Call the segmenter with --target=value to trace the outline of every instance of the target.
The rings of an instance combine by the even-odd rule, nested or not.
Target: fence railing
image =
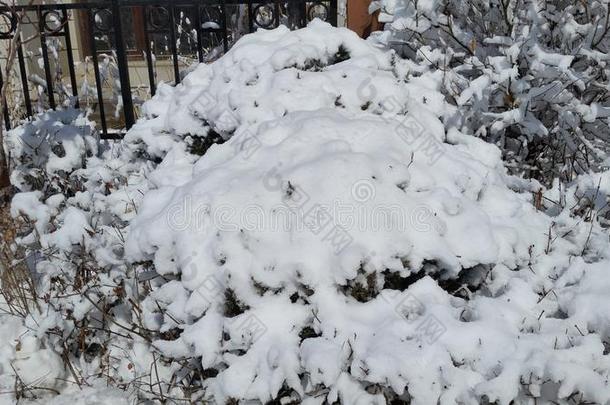
[[[12,6],[0,6],[0,50],[9,51],[12,45],[16,61],[14,72],[20,79],[20,88],[14,91],[15,101],[3,111],[3,121],[8,130],[12,124],[48,108],[69,105],[78,107],[86,100],[101,128],[103,138],[118,138],[135,123],[136,115],[135,106],[154,94],[159,80],[158,75],[160,61],[164,62],[165,69],[171,72],[169,81],[178,84],[191,63],[206,62],[227,51],[240,36],[260,28],[270,29],[284,23],[292,28],[302,27],[315,17],[336,25],[337,0],[270,0],[96,0],[87,2]],[[134,73],[132,65],[144,66],[147,78],[145,95],[134,97],[131,80]],[[85,75],[77,77],[76,66],[85,66]],[[92,73],[95,85],[91,86],[87,75]],[[78,28],[78,33],[70,33],[71,25]],[[115,112],[111,115],[107,109],[113,105]],[[0,72],[0,87],[2,82],[3,66]],[[74,43],[74,35],[78,34],[78,43]]]

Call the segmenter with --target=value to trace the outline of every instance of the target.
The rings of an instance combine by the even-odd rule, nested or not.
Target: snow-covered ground
[[[160,85],[155,98],[144,105],[144,116],[119,144],[97,148],[91,139],[90,123],[67,112],[52,113],[11,133],[8,141],[18,162],[12,179],[22,192],[13,199],[12,215],[29,219],[33,232],[18,241],[33,254],[42,310],[34,310],[23,320],[5,316],[0,327],[0,389],[0,401],[14,402],[17,378],[26,397],[56,403],[118,403],[140,399],[208,401],[212,403],[327,403],[356,404],[600,403],[609,403],[610,253],[608,234],[593,216],[575,215],[576,197],[591,193],[594,207],[610,190],[609,173],[583,175],[568,188],[544,189],[540,184],[508,175],[497,147],[447,124],[454,109],[441,95],[438,73],[414,75],[414,64],[351,33],[314,20],[308,28],[292,32],[282,27],[245,36],[219,61],[198,67],[176,88]],[[40,148],[31,143],[48,133]]]

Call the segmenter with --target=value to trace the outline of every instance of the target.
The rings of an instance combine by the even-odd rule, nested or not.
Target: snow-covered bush
[[[18,241],[31,252],[42,310],[32,310],[25,320],[16,345],[0,352],[1,390],[14,380],[36,381],[35,362],[62,359],[46,388],[64,390],[68,381],[95,388],[101,382],[146,399],[219,403],[391,404],[566,403],[610,401],[608,342],[610,338],[609,243],[592,210],[601,211],[609,186],[607,173],[582,175],[568,189],[558,185],[547,189],[507,173],[500,148],[465,133],[449,118],[460,110],[445,100],[442,73],[430,71],[417,76],[417,65],[358,38],[355,34],[314,20],[307,29],[290,32],[285,27],[244,36],[224,57],[209,65],[201,65],[174,88],[160,84],[156,97],[142,107],[146,116],[133,127],[122,142],[103,147],[97,155],[81,149],[81,164],[61,173],[80,189],[71,194],[20,184],[27,176],[13,176],[22,191],[13,200],[13,215],[26,219],[31,231]],[[18,358],[16,347],[27,347],[30,362],[15,372],[5,360]],[[77,121],[65,125],[70,133],[79,133]]]
[[[193,166],[165,158],[164,176],[172,171],[174,183],[146,195],[126,239],[126,254],[131,261],[151,263],[157,274],[169,280],[144,299],[145,326],[165,335],[153,345],[194,382],[211,402],[279,399],[283,402],[364,404],[392,402],[435,403],[527,402],[528,398],[569,403],[574,398],[602,403],[610,399],[608,386],[607,325],[608,301],[601,292],[607,287],[608,241],[599,225],[570,215],[569,208],[546,214],[539,210],[540,186],[506,175],[498,148],[443,125],[439,119],[449,109],[431,76],[409,80],[409,63],[358,39],[351,33],[315,23],[307,29],[291,33],[282,28],[245,37],[218,63],[200,67],[180,85],[149,103],[148,108],[178,134],[201,134],[208,123],[226,143],[211,146]]]
[[[102,145],[100,149],[93,126],[80,111],[66,110],[46,113],[8,133],[7,146],[11,152],[14,167],[12,181],[19,191],[12,200],[11,213],[23,231],[16,244],[26,252],[25,261],[31,270],[37,299],[24,313],[23,329],[11,330],[12,342],[0,364],[3,376],[0,389],[14,393],[18,397],[35,398],[50,392],[91,385],[99,379],[113,386],[132,390],[149,371],[154,359],[148,348],[149,334],[138,326],[137,312],[140,299],[147,294],[145,287],[139,280],[135,268],[123,261],[123,230],[135,215],[142,196],[151,186],[146,176],[156,164],[149,160],[142,142]]]
[[[72,176],[76,170],[82,168],[87,157],[97,154],[97,140],[92,136],[94,124],[90,122],[77,109],[59,112],[48,112],[40,115],[35,121],[27,123],[7,133],[7,143],[14,166],[12,173],[12,183],[21,190],[37,190],[53,188],[57,191],[66,191],[66,188],[71,188]]]
[[[402,0],[380,0],[375,4],[382,9],[382,19],[387,20],[386,31],[377,33],[376,38],[382,42],[391,44],[413,60],[413,75],[432,75],[439,78],[440,85],[449,102],[458,107],[456,114],[446,117],[445,122],[458,127],[461,131],[484,138],[498,145],[505,154],[507,162],[515,172],[540,180],[549,185],[557,176],[567,183],[577,175],[610,164],[607,160],[610,106],[607,93],[609,81],[608,54],[610,50],[609,26],[610,10],[606,0],[572,1],[501,0],[444,0],[424,1]]]

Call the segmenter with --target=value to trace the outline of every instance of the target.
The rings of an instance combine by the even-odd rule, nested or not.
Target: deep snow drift
[[[602,404],[610,400],[608,341],[610,335],[609,252],[607,231],[554,205],[547,210],[533,199],[544,190],[538,184],[506,175],[498,148],[443,124],[453,111],[438,91],[438,75],[414,76],[409,63],[360,39],[349,31],[314,21],[308,28],[292,32],[283,27],[246,36],[216,63],[200,66],[176,88],[160,85],[157,96],[145,105],[146,116],[128,134],[120,148],[87,159],[86,167],[75,174],[85,179],[86,190],[49,209],[38,191],[17,195],[12,211],[32,218],[47,244],[64,251],[81,242],[102,266],[131,286],[146,282],[148,289],[138,311],[144,329],[153,333],[152,343],[116,338],[120,346],[141,357],[136,362],[118,364],[113,372],[125,379],[149,372],[152,351],[164,361],[153,363],[166,395],[183,396],[172,382],[189,372],[188,359],[194,359],[206,374],[195,397],[223,404],[230,399],[267,401],[278,398],[296,403],[384,404],[398,399],[416,404],[497,403],[563,402],[573,397]],[[96,307],[72,297],[70,306],[80,320]],[[121,220],[121,246],[100,228],[115,226]],[[88,224],[88,232],[78,232],[70,221],[75,218]],[[115,176],[121,176],[121,187],[103,188]],[[556,189],[545,195],[562,200]],[[51,259],[43,261],[46,271],[54,265]],[[43,221],[60,221],[51,228]]]

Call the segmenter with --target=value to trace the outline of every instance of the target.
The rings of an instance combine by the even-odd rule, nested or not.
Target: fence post
[[[287,3],[288,25],[291,30],[302,28],[306,26],[306,15],[307,11],[306,7],[307,3],[302,1],[296,0],[288,0]]]
[[[337,0],[331,0],[330,3],[329,11],[328,20],[327,20],[332,26],[337,27],[338,17],[337,19],[338,13]]]
[[[121,19],[120,0],[112,0],[112,6],[113,24],[116,46],[117,63],[118,64],[124,115],[126,128],[130,129],[135,122],[135,120],[129,75],[129,70],[126,51],[124,41],[122,30]]]

